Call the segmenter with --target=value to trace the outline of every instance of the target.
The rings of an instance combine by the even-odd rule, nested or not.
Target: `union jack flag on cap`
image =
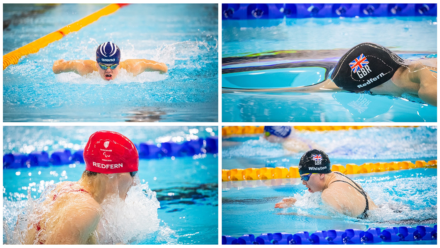
[[[361,54],[361,55],[353,60],[349,65],[354,73],[355,73],[360,69],[364,67],[365,65],[369,64],[369,62],[365,56],[363,55],[365,54]]]
[[[322,158],[321,154],[315,154],[317,155],[312,155],[312,160],[316,161],[315,162],[315,165],[320,165],[322,160]]]

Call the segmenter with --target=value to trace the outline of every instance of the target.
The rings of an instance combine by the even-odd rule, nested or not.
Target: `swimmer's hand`
[[[280,202],[275,204],[275,208],[287,208],[293,206],[296,202],[297,200],[295,198],[291,197],[289,198],[285,198]]]

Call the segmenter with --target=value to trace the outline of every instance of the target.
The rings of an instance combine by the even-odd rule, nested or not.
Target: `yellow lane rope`
[[[22,57],[33,53],[37,53],[41,49],[54,42],[61,39],[65,36],[72,32],[76,32],[88,25],[96,21],[101,17],[111,14],[115,12],[119,9],[128,4],[111,4],[103,8],[78,21],[71,24],[56,31],[40,38],[32,42],[9,53],[3,56],[3,69],[5,69],[10,65],[17,64]]]
[[[419,168],[437,168],[437,160],[433,160],[426,162],[423,160],[419,160],[414,163],[410,161],[393,162],[365,163],[361,165],[357,165],[353,163],[348,164],[344,167],[343,165],[339,164],[332,165],[332,171],[338,171],[345,174],[361,174],[382,172],[412,169]],[[297,166],[292,166],[289,168],[282,167],[270,168],[272,167],[257,168],[222,170],[222,181],[231,181],[254,180],[282,179],[289,178],[300,178],[298,168]]]
[[[243,135],[262,134],[264,131],[264,126],[226,126],[222,128],[222,136],[224,137],[234,135]],[[376,127],[378,126],[293,126],[294,129],[298,131],[312,131],[310,132],[319,131],[329,131],[350,130],[354,130],[366,128]],[[388,126],[391,127],[408,127],[406,126]],[[381,128],[386,128],[385,126]]]

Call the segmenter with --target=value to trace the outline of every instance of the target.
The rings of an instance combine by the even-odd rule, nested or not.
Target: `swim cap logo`
[[[358,70],[362,69],[362,68],[368,64],[369,64],[369,62],[366,57],[362,54],[361,55],[353,60],[349,65],[352,70],[354,73],[358,72]]]
[[[108,148],[109,144],[109,141],[107,141],[104,143],[104,147],[107,148]]]
[[[366,83],[357,85],[358,88],[361,88],[366,86],[378,80],[382,77],[386,75],[384,73],[380,73],[378,76],[368,79]]]
[[[322,156],[319,154],[317,155],[312,155],[312,160],[316,161],[315,162],[315,165],[321,165],[322,160]]]

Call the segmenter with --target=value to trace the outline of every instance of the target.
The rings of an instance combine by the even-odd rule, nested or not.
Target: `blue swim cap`
[[[106,42],[100,45],[99,45],[96,51],[96,59],[98,63],[109,64],[119,64],[120,59],[120,55],[121,53],[119,47],[112,42]]]
[[[278,137],[285,138],[289,136],[292,130],[292,127],[290,126],[265,126],[264,129],[266,136],[273,135]]]

